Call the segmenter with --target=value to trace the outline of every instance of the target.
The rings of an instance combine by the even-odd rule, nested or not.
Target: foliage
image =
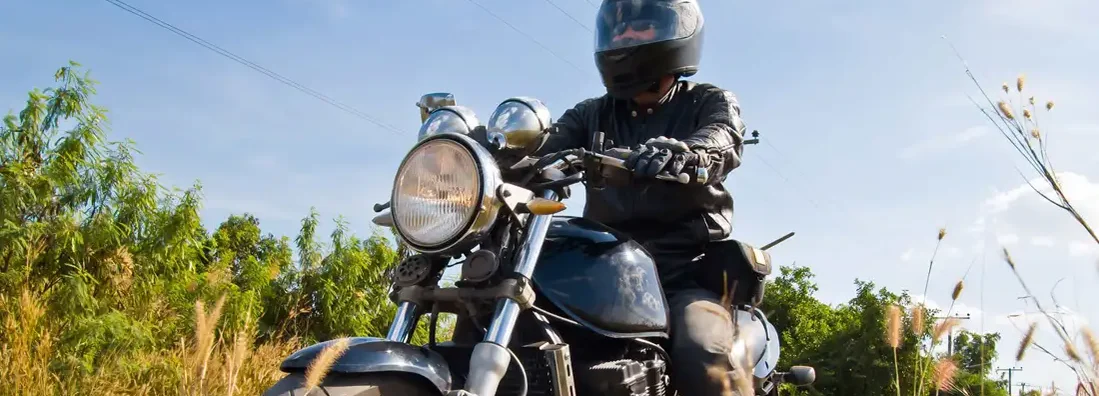
[[[814,365],[818,379],[811,389],[787,389],[784,394],[799,395],[832,395],[845,394],[886,395],[895,393],[894,373],[899,371],[902,388],[923,381],[925,390],[933,387],[929,375],[917,378],[922,369],[917,363],[928,358],[919,352],[924,345],[920,340],[931,331],[931,324],[924,324],[919,332],[906,331],[901,334],[897,356],[898,370],[894,369],[893,350],[886,340],[886,312],[889,305],[909,306],[912,302],[907,293],[895,294],[870,282],[856,281],[856,296],[843,305],[833,306],[820,302],[813,295],[817,290],[810,269],[803,267],[782,267],[780,275],[769,284],[762,308],[780,333],[783,345],[779,366]],[[961,364],[962,369],[955,377],[955,386],[971,395],[981,394],[979,388],[984,385],[984,395],[1006,395],[1006,391],[987,376],[988,372],[967,372],[968,364]],[[963,362],[972,357],[972,333],[965,333],[956,340]],[[984,351],[986,358],[994,358],[996,334],[987,334],[980,337],[990,343]],[[904,318],[904,328],[912,328],[911,318]],[[963,394],[957,390],[948,394]]]
[[[296,240],[262,233],[259,220],[250,214],[231,216],[210,233],[200,224],[200,186],[181,191],[164,189],[152,175],[141,172],[134,162],[133,143],[106,141],[106,111],[91,104],[96,84],[73,63],[56,72],[57,87],[30,92],[23,111],[6,116],[0,129],[0,326],[0,384],[0,393],[39,391],[52,394],[114,393],[124,390],[142,394],[199,393],[258,394],[278,376],[278,362],[300,344],[347,335],[383,335],[393,307],[383,275],[398,253],[385,236],[377,232],[364,240],[354,236],[340,219],[326,246],[316,239],[317,212],[304,219]],[[195,301],[217,306],[209,315]],[[427,331],[417,331],[415,342],[423,342]]]

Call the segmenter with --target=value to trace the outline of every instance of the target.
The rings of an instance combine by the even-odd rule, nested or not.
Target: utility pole
[[[1008,380],[1007,378],[1008,390],[1008,394],[1011,395],[1012,391],[1013,382],[1012,381],[1014,372],[1024,370],[1020,367],[1011,367],[1013,368],[1002,369],[998,369],[995,371],[1002,372],[1007,372]],[[1002,378],[1002,373],[1001,376]]]
[[[1026,382],[1021,382],[1017,384],[1020,386],[1020,395],[1021,395],[1025,394],[1026,390],[1026,389],[1028,386],[1032,386],[1035,384],[1024,383]]]
[[[961,320],[967,320],[971,318],[971,316],[968,312],[965,316],[957,315],[948,316],[940,317],[934,317],[933,320],[952,319],[950,318]],[[953,355],[953,339],[952,337],[953,333],[952,329],[948,331],[948,339],[947,343],[948,349],[948,355]]]

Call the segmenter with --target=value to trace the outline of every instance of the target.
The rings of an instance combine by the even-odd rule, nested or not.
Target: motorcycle
[[[670,384],[669,355],[664,348],[669,330],[668,307],[652,256],[634,241],[610,227],[582,218],[555,215],[564,210],[571,186],[584,182],[590,189],[625,180],[623,148],[604,149],[603,133],[596,133],[590,149],[568,150],[540,157],[527,156],[540,143],[552,120],[548,108],[535,98],[508,98],[493,111],[487,126],[481,125],[472,110],[456,104],[452,94],[424,94],[419,103],[422,124],[418,143],[405,155],[395,178],[390,203],[375,206],[375,224],[391,227],[410,250],[391,271],[391,298],[398,306],[385,338],[351,337],[319,387],[327,395],[423,396],[582,395],[664,396],[677,394]],[[730,304],[728,311],[737,326],[733,355],[745,368],[755,395],[776,395],[782,382],[804,387],[815,381],[815,369],[798,365],[785,372],[776,370],[780,346],[779,336],[762,311],[749,304]],[[305,371],[336,339],[303,348],[285,359],[279,368],[288,374],[264,395],[306,395]],[[437,342],[435,331],[440,312],[465,315],[483,339]],[[770,255],[765,251],[793,233],[759,249],[736,240],[727,260],[749,268],[764,268],[760,281],[770,270]],[[687,169],[682,175],[659,175],[660,183],[705,183],[706,169]],[[422,317],[428,317],[429,343],[412,346],[410,339]],[[460,280],[450,288],[438,285],[447,266],[461,264]]]

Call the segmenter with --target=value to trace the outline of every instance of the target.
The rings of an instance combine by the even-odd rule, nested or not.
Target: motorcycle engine
[[[601,394],[612,396],[665,396],[669,378],[665,375],[666,367],[664,361],[655,359],[646,361],[624,359],[598,364],[590,368],[587,373],[588,378],[586,382]]]

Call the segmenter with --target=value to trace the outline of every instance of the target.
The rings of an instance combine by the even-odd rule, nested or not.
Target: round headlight
[[[468,134],[475,128],[481,125],[474,112],[466,107],[454,105],[441,107],[432,111],[421,126],[418,136],[418,142],[428,137],[442,133],[449,133]]]
[[[500,182],[499,172],[488,153],[470,138],[452,133],[446,133],[429,137],[416,146],[406,157],[396,175],[391,203],[391,211],[397,232],[415,249],[424,252],[437,252],[469,240],[488,230],[494,221],[498,210],[493,193]]]
[[[489,135],[499,134],[504,136],[506,143],[505,147],[509,149],[524,150],[539,144],[542,134],[552,123],[550,113],[547,107],[539,100],[527,97],[516,97],[505,100],[497,107],[490,117],[487,127]]]

